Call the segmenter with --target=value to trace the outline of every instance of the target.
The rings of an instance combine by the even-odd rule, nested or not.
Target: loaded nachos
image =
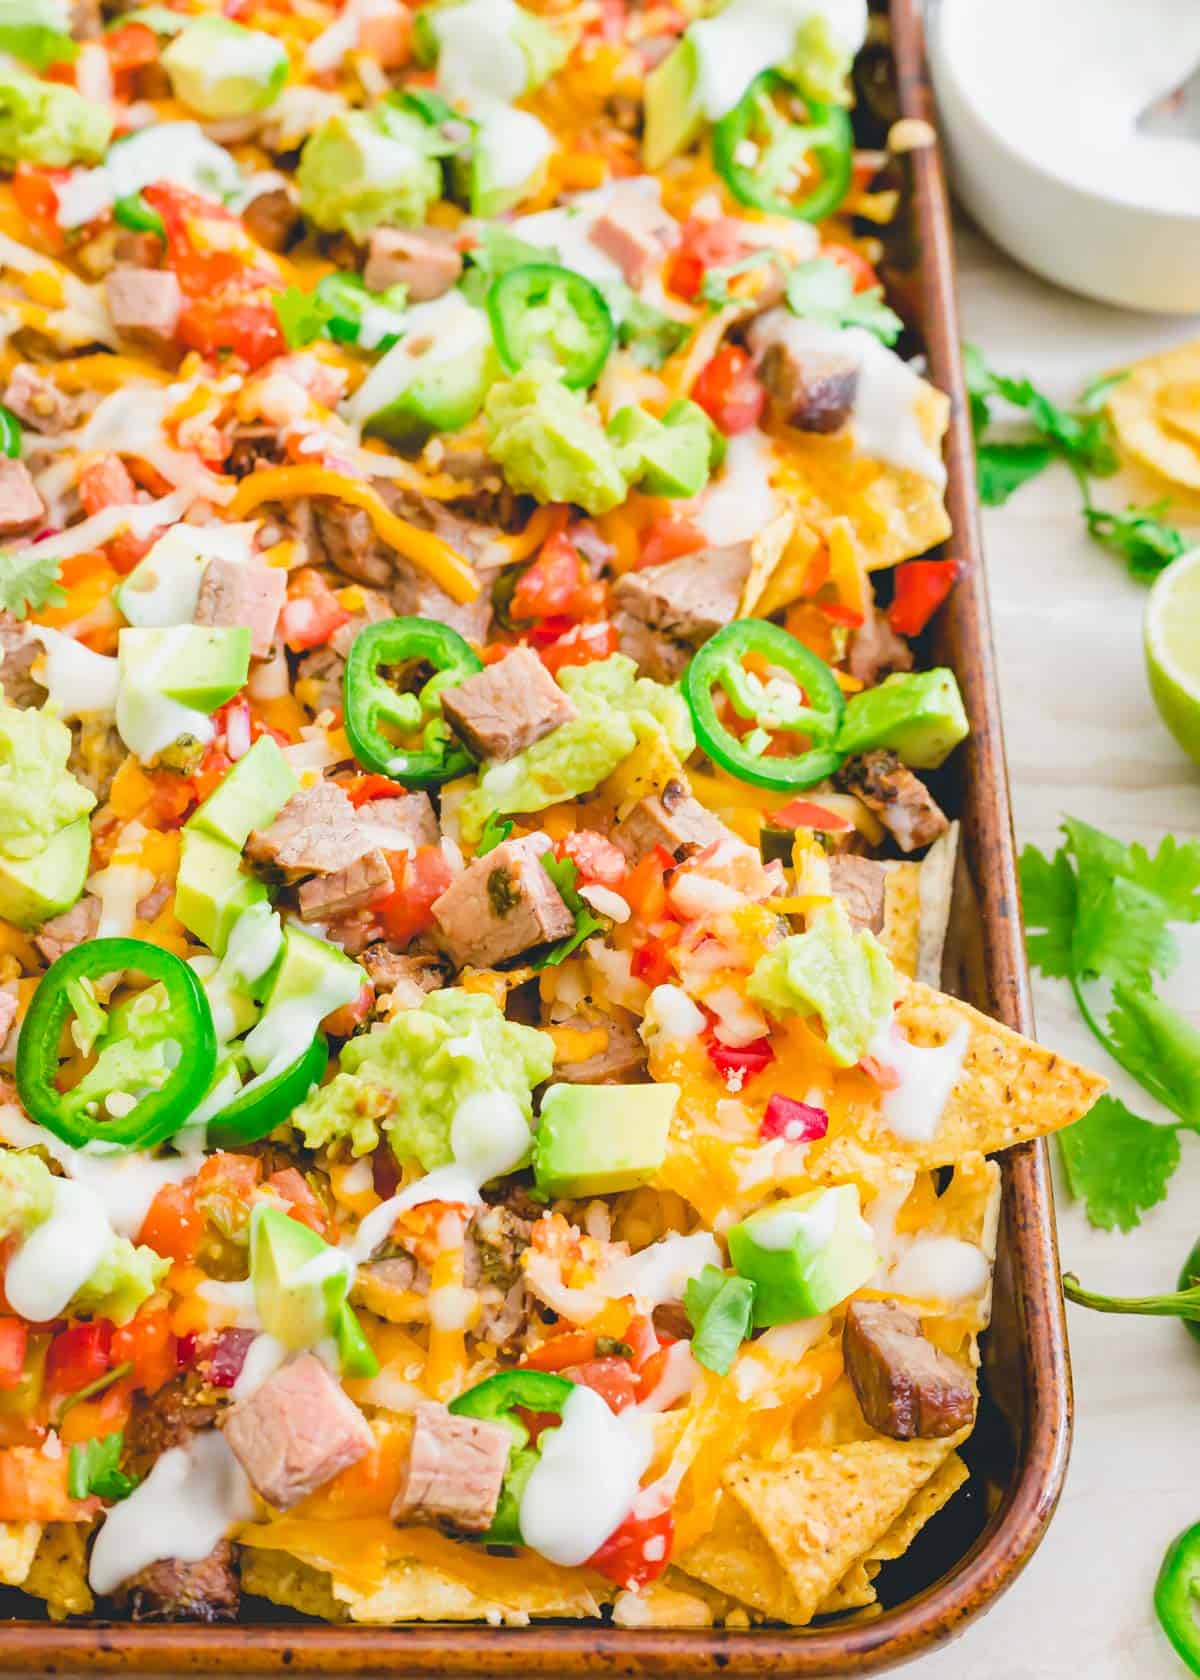
[[[221,1620],[247,1593],[336,1621],[609,1616],[621,1626],[789,1621],[872,1605],[875,1579],[964,1480],[996,1232],[1000,1149],[1076,1120],[1102,1083],[938,992],[956,833],[926,782],[969,728],[951,672],[913,669],[916,638],[953,584],[954,561],[921,557],[948,534],[940,446],[947,401],[890,347],[900,333],[857,231],[888,213],[885,156],[854,151],[847,74],[868,22],[860,0],[734,0],[710,17],[673,4],[230,0],[222,7],[7,0],[0,9],[0,306],[5,324],[0,463],[0,988],[6,1080],[0,1112],[0,1577],[66,1614]]]

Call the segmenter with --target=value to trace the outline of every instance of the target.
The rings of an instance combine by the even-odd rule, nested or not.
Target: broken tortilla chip
[[[916,977],[918,957],[919,911],[919,864],[905,861],[886,864],[884,883],[884,923],[879,938],[896,969],[908,978]]]
[[[1200,343],[1192,343],[1145,359],[1132,366],[1108,394],[1107,409],[1122,448],[1137,461],[1174,483],[1192,491],[1200,490]]]
[[[918,866],[918,924],[917,951],[914,978],[935,989],[941,988],[944,953],[952,906],[960,827],[956,820],[933,844]]]
[[[794,1593],[784,1569],[766,1541],[760,1528],[737,1500],[726,1493],[721,1496],[714,1525],[706,1535],[674,1560],[683,1572],[752,1608],[770,1619],[796,1624],[808,1620],[812,1613]]]
[[[949,1501],[969,1478],[969,1468],[957,1452],[952,1452],[917,1491],[891,1527],[873,1546],[864,1562],[867,1568],[897,1559],[905,1554],[920,1531]]]

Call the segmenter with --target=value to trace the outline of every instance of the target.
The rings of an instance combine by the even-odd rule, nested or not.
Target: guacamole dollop
[[[574,502],[593,515],[611,510],[625,500],[627,485],[618,450],[606,433],[598,411],[581,392],[567,388],[552,365],[538,361],[493,386],[484,405],[489,452],[515,492],[533,495],[539,502]]]
[[[96,163],[102,159],[112,134],[112,117],[105,107],[87,99],[65,84],[47,82],[14,68],[0,73],[0,165],[10,169],[23,162],[48,167],[65,167],[77,162]]]
[[[37,1155],[5,1151],[0,1156],[0,1234],[5,1238],[22,1237],[50,1216],[53,1202],[53,1177],[44,1162]]]
[[[21,709],[6,703],[0,705],[0,856],[23,859],[36,857],[59,830],[91,811],[96,802],[95,796],[68,771],[67,763],[71,748],[71,733],[65,724],[41,710]]]
[[[105,1318],[118,1325],[128,1322],[155,1291],[171,1265],[171,1260],[161,1257],[149,1246],[135,1245],[125,1238],[114,1236],[110,1247],[87,1282],[77,1291],[71,1302],[73,1311]]]
[[[759,959],[747,982],[747,993],[776,1017],[818,1015],[824,1025],[830,1053],[839,1066],[854,1066],[869,1050],[870,1044],[890,1019],[897,988],[896,973],[885,950],[869,931],[854,933],[841,906],[835,903],[814,912],[805,932],[788,937]]]
[[[398,1160],[416,1160],[426,1172],[452,1163],[451,1128],[457,1111],[466,1099],[477,1094],[511,1096],[528,1122],[532,1119],[531,1089],[549,1077],[553,1063],[553,1042],[544,1032],[507,1020],[494,1001],[483,994],[450,989],[431,994],[420,1007],[397,1014],[385,1027],[350,1041],[342,1050],[337,1076],[295,1109],[292,1119],[310,1149],[346,1137],[357,1156],[377,1147],[381,1128]]]
[[[440,197],[442,181],[438,160],[429,154],[430,138],[434,131],[408,113],[383,103],[369,112],[356,110],[337,113],[320,126],[305,143],[296,174],[302,210],[315,224],[326,231],[343,230],[362,242],[380,225],[412,226],[422,222],[428,205]]]
[[[687,706],[678,690],[637,675],[635,662],[619,653],[585,666],[564,667],[558,681],[575,703],[579,714],[507,762],[485,769],[460,806],[459,817],[463,838],[474,844],[491,812],[509,814],[535,812],[590,791],[633,752],[639,740],[656,733],[664,734],[676,756],[684,759],[696,744]]]

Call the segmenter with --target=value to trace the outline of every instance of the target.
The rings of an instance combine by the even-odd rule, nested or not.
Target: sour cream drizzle
[[[653,1422],[647,1415],[629,1411],[616,1416],[598,1393],[578,1385],[564,1404],[561,1427],[545,1434],[540,1458],[528,1480],[520,1502],[520,1528],[526,1544],[551,1561],[566,1567],[581,1565],[621,1523],[632,1506],[653,1453]]]
[[[11,1307],[22,1317],[42,1324],[58,1316],[81,1286],[87,1282],[112,1243],[112,1233],[102,1201],[94,1191],[70,1179],[55,1178],[51,1214],[26,1237],[10,1259],[5,1276],[5,1293]]]
[[[871,1053],[899,1076],[899,1086],[881,1093],[883,1123],[898,1137],[909,1142],[926,1142],[935,1135],[945,1106],[959,1078],[970,1040],[970,1030],[964,1021],[941,1046],[919,1047],[910,1043],[892,1022],[872,1047]]]

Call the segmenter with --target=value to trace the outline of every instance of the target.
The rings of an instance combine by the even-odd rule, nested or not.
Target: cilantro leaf
[[[1099,1229],[1129,1231],[1139,1223],[1141,1214],[1164,1199],[1170,1179],[1180,1160],[1180,1146],[1175,1125],[1157,1125],[1133,1113],[1118,1098],[1103,1095],[1081,1119],[1059,1134],[1061,1156],[1071,1194],[1084,1201],[1088,1220]]]
[[[1060,848],[1049,861],[1034,845],[1027,845],[1019,857],[1019,873],[1027,937],[1027,953],[1031,962],[1049,977],[1066,977],[1071,973],[1073,933],[1077,901],[1076,878],[1066,848]],[[1041,931],[1028,932],[1031,927]]]
[[[481,857],[493,850],[511,835],[514,825],[512,819],[501,819],[498,812],[492,811],[488,816],[482,830],[476,852],[476,857]]]
[[[1166,927],[1162,901],[1122,876],[1102,884],[1081,875],[1071,963],[1077,977],[1104,977],[1114,981],[1145,982],[1152,973],[1168,974],[1178,958],[1178,946]]]
[[[711,1265],[706,1266],[698,1278],[690,1279],[685,1287],[684,1306],[694,1331],[691,1346],[693,1357],[706,1368],[722,1375],[728,1372],[742,1343],[749,1335],[752,1327],[755,1283],[736,1274],[728,1274]]]
[[[1166,835],[1153,857],[1137,842],[1129,847],[1124,870],[1137,884],[1155,895],[1166,908],[1170,919],[1191,922],[1200,920],[1200,840],[1179,841],[1174,835]]]
[[[1081,413],[1094,413],[1104,406],[1111,391],[1130,377],[1128,368],[1114,373],[1098,375],[1087,383],[1076,406]]]
[[[0,552],[0,606],[9,611],[19,620],[23,620],[31,608],[36,610],[48,605],[58,605],[66,600],[65,591],[57,584],[62,562],[51,553],[43,553],[36,545],[13,552]]]
[[[1028,378],[1003,376],[990,368],[976,346],[965,345],[963,353],[972,423],[978,445],[985,441],[984,435],[993,420],[993,402],[1004,402],[1026,414],[1034,435],[1018,442],[1041,445],[1068,465],[1081,480],[1089,476],[1110,476],[1118,470],[1119,463],[1107,414],[1095,405],[1094,394],[1075,409],[1061,408],[1035,387]],[[1007,465],[1010,477],[1016,470],[1016,459]],[[1036,475],[1032,469],[1026,473],[1026,479]],[[1034,457],[1029,457],[1025,463],[1030,466]],[[1019,486],[1013,483],[1006,494]]]
[[[612,282],[600,288],[612,314],[620,345],[629,351],[632,358],[638,365],[653,370],[657,369],[690,338],[694,330],[693,323],[679,320],[642,299],[622,282]]]
[[[1113,992],[1113,1007],[1107,1017],[1113,1055],[1129,1073],[1187,1124],[1200,1130],[1200,1033],[1186,1018],[1143,986],[1116,985]]]
[[[1159,517],[1169,505],[1165,500],[1146,507],[1128,506],[1122,512],[1108,511],[1086,504],[1084,513],[1090,534],[1099,544],[1127,561],[1132,575],[1140,581],[1149,581],[1187,549],[1187,542],[1178,528],[1165,522]]]
[[[123,1432],[119,1431],[71,1446],[68,1470],[68,1493],[72,1499],[82,1500],[93,1494],[113,1502],[126,1498],[138,1484],[139,1478],[123,1473],[118,1466],[124,1443]]]
[[[795,267],[787,281],[787,300],[789,308],[799,316],[824,322],[835,327],[861,327],[873,333],[886,344],[892,344],[903,329],[903,322],[884,302],[881,286],[856,293],[852,277],[847,269],[831,259],[817,258]]]
[[[982,442],[977,445],[976,459],[979,496],[984,505],[991,507],[1002,506],[1014,492],[1047,468],[1054,459],[1054,452],[1048,444],[1037,442]]]
[[[705,270],[701,291],[701,298],[715,309],[723,307],[734,300],[729,288],[729,282],[741,275],[769,265],[784,267],[780,255],[772,249],[762,248],[752,251],[730,264],[711,267]]]
[[[307,293],[295,286],[289,286],[284,291],[274,295],[273,304],[278,322],[288,347],[292,349],[303,348],[323,335],[328,319],[328,313],[314,293]]]
[[[970,416],[973,431],[978,442],[990,423],[991,418],[990,399],[992,392],[992,376],[980,351],[968,342],[962,345],[962,361],[969,402]]]
[[[559,965],[593,934],[605,930],[607,923],[595,915],[577,891],[578,870],[574,860],[568,857],[560,860],[548,851],[541,856],[542,866],[575,918],[575,931],[558,942],[531,966],[536,970]]]

